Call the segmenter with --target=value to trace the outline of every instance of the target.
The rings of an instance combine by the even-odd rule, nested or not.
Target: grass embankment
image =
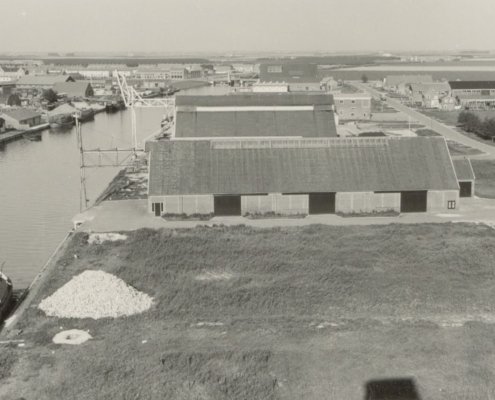
[[[475,194],[480,197],[495,199],[495,160],[471,160],[471,161],[476,178],[475,185]]]
[[[372,379],[414,377],[422,398],[448,399],[487,398],[495,394],[493,367],[495,360],[495,305],[493,301],[495,238],[492,228],[462,224],[427,224],[356,227],[315,226],[266,230],[238,227],[199,228],[192,230],[142,230],[130,232],[127,241],[88,246],[85,234],[75,235],[52,278],[46,281],[34,306],[84,269],[100,269],[113,273],[138,289],[154,296],[156,304],[149,312],[128,318],[97,320],[75,320],[48,318],[31,306],[18,326],[27,346],[13,349],[17,360],[9,372],[11,376],[0,380],[0,398],[53,399],[273,399],[362,399],[366,382]],[[94,339],[80,346],[56,345],[50,341],[61,328],[89,330]]]

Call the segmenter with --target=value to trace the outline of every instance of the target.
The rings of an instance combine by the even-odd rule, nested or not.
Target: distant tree
[[[21,106],[21,99],[19,95],[17,94],[12,94],[8,97],[7,102],[7,104],[10,106]]]
[[[44,90],[42,94],[42,98],[46,100],[49,103],[53,103],[57,101],[58,99],[57,93],[52,89],[46,89],[48,90]]]
[[[483,121],[483,125],[482,130],[484,136],[493,140],[495,137],[495,118],[488,118]]]
[[[471,112],[467,111],[462,111],[458,117],[458,124],[462,126],[465,131],[476,133],[481,133],[483,127],[483,123],[479,117],[475,114]]]
[[[366,74],[363,74],[361,77],[361,79],[363,83],[367,83],[368,82],[368,78]]]

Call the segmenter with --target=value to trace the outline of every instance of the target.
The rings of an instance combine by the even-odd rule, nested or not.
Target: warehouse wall
[[[165,214],[209,214],[214,212],[214,204],[213,195],[185,195],[183,196],[149,196],[148,203],[148,211],[152,213],[152,203],[163,203],[164,207],[163,208]]]
[[[269,195],[251,196],[241,196],[241,211],[242,215],[249,213],[262,213],[273,212],[281,214],[308,214],[308,195],[305,194],[297,195],[267,194]]]
[[[455,212],[459,207],[459,191],[428,191],[427,196],[427,212]],[[448,209],[448,201],[455,201],[455,209]]]
[[[363,192],[348,192],[344,193],[336,193],[336,212],[345,214],[350,213],[389,211],[391,210],[396,211],[400,211],[400,193],[385,193]]]

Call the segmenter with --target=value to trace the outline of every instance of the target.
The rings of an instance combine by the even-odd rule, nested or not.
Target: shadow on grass
[[[365,395],[364,400],[422,400],[416,388],[414,380],[410,378],[391,378],[389,379],[368,381],[365,386]]]

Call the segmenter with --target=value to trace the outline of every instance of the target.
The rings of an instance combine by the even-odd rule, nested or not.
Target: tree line
[[[472,112],[466,111],[461,111],[458,117],[458,125],[462,126],[463,129],[468,132],[474,133],[486,139],[495,139],[495,117],[489,118],[481,119],[478,115]]]

